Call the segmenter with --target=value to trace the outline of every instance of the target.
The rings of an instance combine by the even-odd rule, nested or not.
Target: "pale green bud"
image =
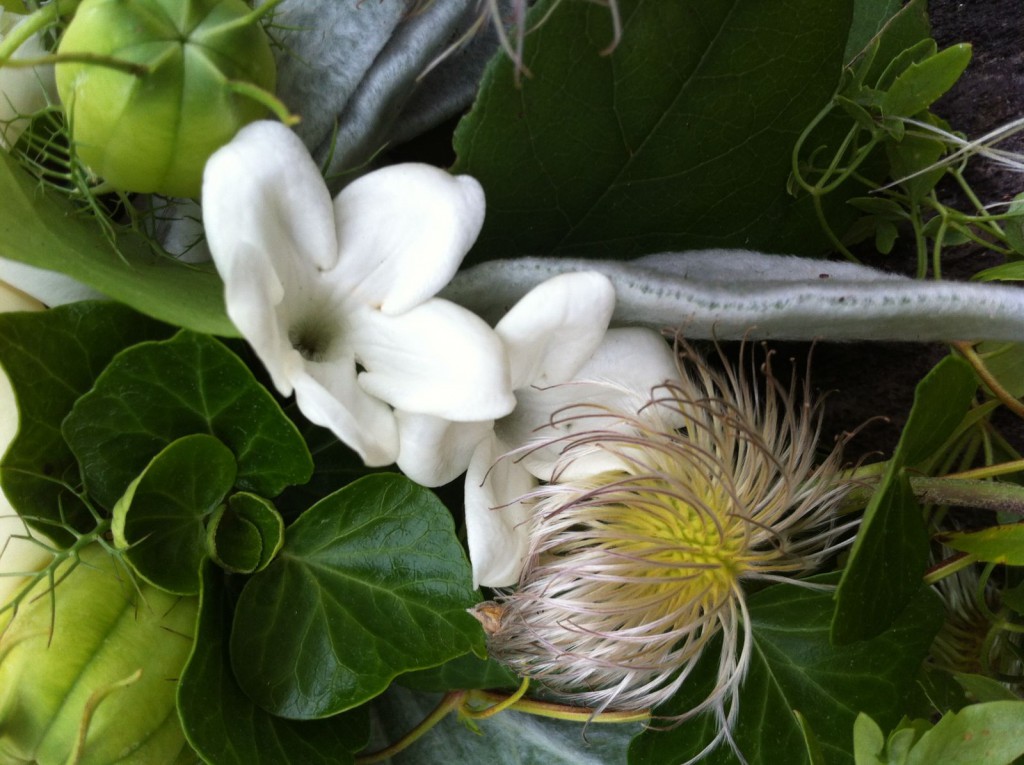
[[[269,43],[254,11],[241,0],[83,0],[60,42],[58,54],[70,58],[56,66],[57,88],[69,117],[71,132],[79,157],[100,177],[120,190],[183,196],[198,196],[204,164],[213,151],[229,141],[242,125],[268,115],[267,99],[271,100],[277,74]],[[105,63],[82,61],[83,55],[104,59]]]
[[[57,587],[51,594],[45,577],[20,603],[20,608],[0,638],[0,765],[66,765],[172,765],[190,754],[177,714],[175,700],[177,681],[193,645],[198,599],[177,597],[145,585],[136,586],[112,556],[96,543],[81,550],[79,565],[68,573],[66,560],[56,572]]]

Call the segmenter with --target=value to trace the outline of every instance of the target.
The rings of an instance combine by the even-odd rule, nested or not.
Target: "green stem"
[[[910,477],[911,488],[920,501],[928,504],[949,505],[979,509],[1006,512],[1024,517],[1024,486],[1007,482],[982,481],[947,478]]]
[[[506,697],[502,700],[482,710],[473,710],[464,705],[461,711],[462,715],[471,719],[486,719],[510,708],[522,699],[529,687],[530,681],[528,677],[524,677],[519,688],[516,692]]]
[[[554,703],[527,698],[521,698],[509,707],[513,710],[538,716],[574,722],[615,724],[648,721],[651,715],[649,710],[608,712],[595,713],[592,709]],[[493,704],[501,704],[507,699],[508,695],[487,691],[476,690],[470,692],[470,698],[475,701],[483,701]]]
[[[958,554],[953,557],[946,560],[934,566],[927,571],[924,577],[925,584],[932,585],[939,581],[973,565],[977,560],[976,556],[965,554]]]
[[[370,765],[384,761],[404,750],[414,743],[435,726],[451,712],[457,709],[465,702],[467,691],[460,691],[448,692],[431,713],[408,733],[396,742],[381,750],[356,757],[354,761],[358,765]]]
[[[8,61],[3,65],[10,68],[27,68],[44,65],[67,63],[80,63],[99,66],[124,72],[137,77],[142,77],[148,74],[150,69],[145,65],[108,56],[84,52],[60,54],[51,54],[30,59],[17,59]]]
[[[921,502],[926,504],[947,505],[977,509],[1007,512],[1024,517],[1024,486],[1012,483],[956,477],[935,477],[911,476],[909,480],[912,491]],[[859,469],[844,475],[844,480],[856,480],[859,484],[848,495],[849,506],[862,506],[868,502],[882,476],[875,465],[870,465],[871,470]],[[884,469],[885,463],[876,463]]]
[[[283,102],[271,93],[252,83],[241,81],[227,81],[227,85],[230,90],[242,96],[246,97],[263,105],[283,123],[290,126],[298,123],[301,119],[296,115],[291,114]]]
[[[30,15],[0,41],[0,67],[5,66],[12,55],[29,39],[38,32],[55,23],[62,16],[73,12],[82,0],[56,0],[54,2],[42,7]]]

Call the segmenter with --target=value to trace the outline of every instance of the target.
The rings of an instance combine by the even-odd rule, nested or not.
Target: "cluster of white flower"
[[[319,171],[302,142],[287,127],[271,121],[250,124],[208,161],[203,184],[203,216],[211,255],[225,283],[227,313],[261,359],[281,395],[295,394],[299,408],[308,419],[331,430],[371,467],[396,463],[407,475],[425,486],[439,486],[466,472],[466,527],[476,583],[500,587],[517,582],[528,545],[525,507],[516,501],[541,481],[550,481],[558,455],[555,447],[529,448],[564,406],[581,401],[642,406],[655,387],[677,377],[674,354],[659,334],[647,329],[608,329],[616,296],[610,280],[597,273],[564,274],[539,285],[513,306],[493,329],[471,311],[434,296],[453,277],[480,230],[484,214],[484,194],[476,180],[420,164],[392,165],[351,182],[333,201]],[[607,467],[596,454],[593,471]],[[501,458],[518,449],[522,458]]]

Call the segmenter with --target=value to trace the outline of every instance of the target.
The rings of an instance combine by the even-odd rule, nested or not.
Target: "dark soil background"
[[[887,419],[870,421],[846,450],[852,460],[873,453],[883,458],[890,456],[912,403],[915,384],[949,351],[941,344],[875,343],[818,343],[813,352],[813,387],[819,391],[830,391],[826,407],[825,438],[829,440],[877,416]],[[973,44],[973,60],[961,80],[932,110],[949,122],[952,128],[974,138],[1024,115],[1024,0],[929,0],[934,37],[941,48],[965,41]],[[1024,190],[1024,176],[983,161],[974,161],[965,173],[979,198],[987,203],[1005,201]],[[966,278],[984,268],[999,263],[1002,259],[970,245],[948,252],[943,275],[947,278]],[[894,251],[891,255],[870,257],[870,264],[887,270],[913,274],[917,259],[911,251]],[[1024,428],[1018,419],[1002,415],[997,422],[1018,448],[1024,447]],[[804,356],[807,349],[787,344],[773,344],[780,355]],[[1024,152],[1024,131],[1000,146]],[[949,191],[951,201],[957,198],[954,190]]]

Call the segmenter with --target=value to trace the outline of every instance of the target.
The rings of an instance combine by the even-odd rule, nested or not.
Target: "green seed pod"
[[[178,597],[148,586],[136,587],[105,549],[95,543],[81,551],[81,563],[62,580],[68,561],[56,573],[57,586],[52,599],[45,579],[23,600],[17,613],[0,638],[0,764],[29,763],[44,765],[167,765],[196,759],[185,740],[175,708],[176,682],[192,647],[198,600]]]
[[[119,190],[183,196],[198,196],[205,161],[216,149],[228,142],[243,125],[267,115],[276,81],[276,69],[269,42],[257,18],[270,4],[254,12],[243,0],[83,0],[58,46],[58,54],[68,58],[56,66],[57,90],[69,116],[72,137],[80,158],[99,176]]]

